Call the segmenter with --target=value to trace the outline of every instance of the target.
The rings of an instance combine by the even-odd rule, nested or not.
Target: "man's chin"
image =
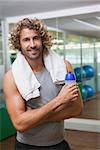
[[[30,59],[35,60],[39,58],[39,56],[37,55],[32,55],[30,58]]]

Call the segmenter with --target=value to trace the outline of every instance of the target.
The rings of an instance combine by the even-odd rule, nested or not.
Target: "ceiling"
[[[59,29],[60,30],[67,31],[65,32],[79,35],[87,36],[95,38],[100,38],[100,13],[96,12],[96,13],[87,14],[77,15],[72,16],[62,17],[55,19],[57,18],[50,19],[46,19],[45,22],[48,26]]]
[[[61,15],[58,19],[58,26],[55,18],[51,19],[46,19],[45,21],[47,25],[54,28],[57,27],[62,30],[64,30],[67,32],[73,33],[81,35],[85,35],[93,37],[100,38],[100,0],[83,0],[85,1],[79,0],[26,0],[0,0],[0,17],[1,19],[16,16],[20,16],[24,15],[40,13],[47,12],[57,11],[66,10],[68,9],[69,11],[73,9],[76,9],[73,11],[77,11],[81,8],[85,8],[87,7],[91,8],[91,12],[88,12],[88,10],[84,11],[84,13],[76,14],[76,12],[72,14],[71,13],[71,12],[65,15],[65,13],[62,18]],[[96,9],[92,11],[93,6],[97,6],[98,12]]]

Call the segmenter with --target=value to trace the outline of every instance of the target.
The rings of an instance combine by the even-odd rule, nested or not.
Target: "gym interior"
[[[9,49],[8,44],[8,40],[9,32],[15,23],[20,19],[28,17],[32,18],[36,17],[37,18],[42,19],[47,26],[49,31],[53,35],[54,39],[53,42],[54,44],[51,49],[55,51],[60,55],[62,59],[68,60],[72,65],[81,94],[84,105],[83,113],[75,118],[68,119],[64,121],[65,128],[66,132],[66,138],[69,142],[74,150],[95,150],[100,149],[100,143],[99,145],[100,139],[100,1],[94,0],[86,1],[82,2],[81,0],[77,1],[77,0],[70,1],[66,0],[64,1],[59,0],[59,2],[46,0],[46,1],[40,0],[42,1],[28,1],[30,2],[22,1],[14,1],[8,0],[7,4],[0,0],[1,5],[0,8],[1,13],[0,18],[0,144],[1,150],[14,150],[14,144],[16,131],[14,128],[7,112],[5,101],[5,97],[3,93],[3,88],[2,84],[4,75],[11,66],[15,59],[17,52],[13,49]],[[25,12],[25,6],[27,9]],[[3,9],[7,11],[3,12]]]

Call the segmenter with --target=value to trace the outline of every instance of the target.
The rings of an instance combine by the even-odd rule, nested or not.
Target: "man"
[[[66,86],[63,84],[57,85],[53,82],[50,74],[46,68],[44,62],[43,56],[49,55],[49,50],[52,45],[52,38],[49,34],[48,31],[42,21],[37,19],[31,19],[25,18],[17,23],[15,27],[11,33],[10,40],[10,44],[13,49],[17,49],[25,59],[30,67],[35,76],[41,85],[39,89],[41,95],[35,98],[31,98],[26,101],[20,91],[15,81],[12,71],[12,69],[7,72],[4,77],[4,91],[6,98],[6,103],[7,109],[13,123],[13,124],[17,131],[17,134],[15,148],[17,150],[22,150],[20,149],[27,150],[54,150],[52,149],[59,150],[70,150],[68,143],[64,139],[64,120],[75,116],[81,113],[82,109],[82,103],[78,87],[77,87],[76,83]],[[70,71],[73,71],[71,66],[67,61]],[[22,75],[24,79],[25,74],[24,72]],[[24,82],[22,86],[26,86]],[[20,67],[20,63],[18,67]]]

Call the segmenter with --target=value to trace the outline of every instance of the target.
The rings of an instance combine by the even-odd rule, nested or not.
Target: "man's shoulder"
[[[12,73],[11,69],[7,71],[4,76],[4,80],[7,80],[11,78],[12,77]]]
[[[8,85],[15,84],[14,81],[12,73],[12,72],[11,68],[10,70],[8,70],[5,74],[3,78],[3,83],[7,85],[6,86]]]
[[[12,94],[13,91],[13,94],[16,90],[17,92],[17,90],[14,80],[12,73],[12,71],[10,70],[6,72],[4,76],[3,83],[3,87],[4,93],[8,94],[8,95]]]

